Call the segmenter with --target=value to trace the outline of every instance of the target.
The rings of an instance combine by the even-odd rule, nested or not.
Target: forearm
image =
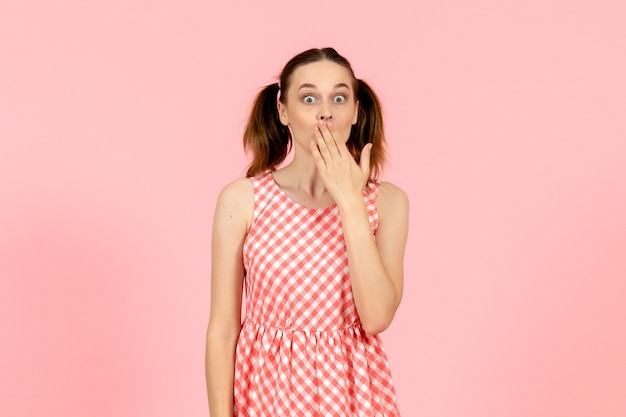
[[[210,329],[207,333],[205,366],[207,389],[210,413],[211,417],[233,417],[233,388],[235,357],[236,337],[220,337],[211,333]]]
[[[399,295],[396,287],[382,261],[370,224],[365,203],[362,197],[346,199],[339,206],[350,271],[351,282],[355,305],[365,331],[370,334],[382,332],[391,322],[399,303]]]

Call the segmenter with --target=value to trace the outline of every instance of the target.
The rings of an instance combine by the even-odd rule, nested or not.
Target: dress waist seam
[[[242,328],[247,324],[251,324],[268,328],[281,331],[295,332],[308,333],[322,333],[337,332],[354,328],[361,329],[361,322],[356,322],[352,323],[343,327],[326,329],[301,329],[285,327],[277,326],[259,322],[246,316],[242,324]]]

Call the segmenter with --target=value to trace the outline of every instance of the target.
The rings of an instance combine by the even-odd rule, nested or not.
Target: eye
[[[338,95],[334,97],[334,102],[337,103],[342,103],[346,101],[347,100],[345,96],[343,95]]]
[[[307,95],[303,97],[303,101],[308,104],[314,103],[315,101],[315,97],[312,95]]]

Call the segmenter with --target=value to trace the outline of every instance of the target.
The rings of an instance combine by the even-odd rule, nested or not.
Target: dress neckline
[[[282,195],[284,199],[288,201],[293,205],[302,209],[315,212],[322,212],[331,211],[337,207],[337,203],[335,202],[328,206],[319,208],[315,208],[304,205],[296,201],[285,192],[277,182],[274,177],[273,172],[269,172],[266,174],[270,177],[270,181],[277,191]]]

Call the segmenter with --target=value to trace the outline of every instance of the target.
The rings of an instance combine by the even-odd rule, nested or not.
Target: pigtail
[[[363,80],[357,78],[357,98],[359,102],[359,106],[357,123],[352,127],[351,131],[350,138],[347,144],[349,149],[357,162],[360,160],[361,151],[368,142],[373,144],[370,161],[370,178],[377,179],[381,171],[386,159],[386,145],[383,124],[382,106],[377,96],[371,87]]]
[[[266,171],[276,169],[281,162],[285,159],[290,150],[292,141],[289,129],[281,123],[277,108],[277,97],[280,89],[278,84],[274,83],[263,88],[254,100],[250,116],[244,132],[243,141],[244,149],[253,156],[248,168],[246,176],[251,177]]]

